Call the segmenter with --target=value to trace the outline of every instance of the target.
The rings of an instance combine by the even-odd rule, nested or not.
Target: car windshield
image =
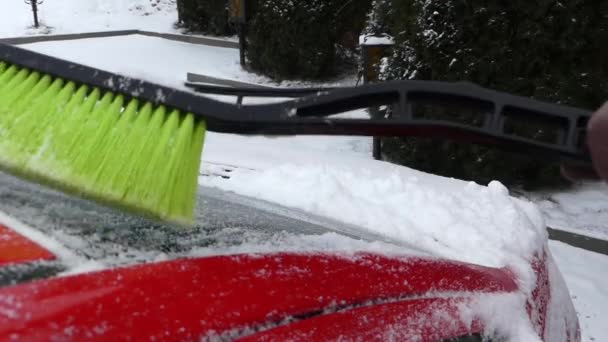
[[[98,263],[97,267],[110,267],[142,262],[158,261],[191,256],[200,256],[249,252],[269,252],[320,249],[339,250],[342,243],[357,244],[365,249],[366,241],[374,241],[382,238],[358,231],[353,227],[274,204],[207,187],[199,188],[195,224],[188,227],[171,226],[114,210],[34,184],[26,182],[5,174],[0,174],[0,210],[66,246],[76,257]]]

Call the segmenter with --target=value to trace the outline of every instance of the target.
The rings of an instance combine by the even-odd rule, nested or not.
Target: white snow
[[[561,242],[551,241],[550,245],[553,255],[566,282],[572,299],[576,308],[581,326],[582,341],[608,341],[608,330],[606,326],[608,322],[608,271],[608,256],[572,247]]]
[[[137,35],[127,36],[47,42],[21,45],[20,47],[25,48],[82,64],[180,89],[185,90],[186,74],[190,72],[218,78],[256,84],[264,84],[275,87],[279,85],[267,78],[253,73],[246,72],[240,67],[238,49],[212,47],[172,41],[160,38]],[[355,81],[354,77],[346,76],[324,86],[344,86],[353,85]],[[304,82],[283,82],[279,86],[321,86],[317,83]],[[219,100],[235,102],[234,97],[216,96]],[[272,102],[277,100],[265,98],[261,102]]]
[[[578,185],[571,189],[559,191],[539,192],[525,195],[538,204],[544,215],[548,226],[554,228],[594,237],[601,239],[608,240],[608,185],[600,182],[591,182]]]
[[[394,38],[388,35],[361,35],[359,38],[359,44],[363,46],[368,45],[394,45]]]
[[[460,310],[462,317],[466,319],[472,320],[477,317],[483,319],[485,325],[486,333],[491,336],[496,336],[511,341],[542,342],[533,327],[529,322],[529,318],[525,309],[525,304],[526,300],[525,296],[519,293],[513,293],[511,294],[487,294],[476,296],[472,303],[468,303],[461,305]]]
[[[21,0],[3,0],[0,15],[0,37],[15,37],[48,33],[59,34],[117,30],[139,29],[160,32],[174,32],[173,24],[177,21],[177,14],[175,0],[48,0],[39,6],[39,17],[43,27],[37,29],[33,29],[33,17],[30,6],[26,4]]]
[[[404,250],[403,247],[378,241],[374,242],[353,239],[336,233],[328,233],[320,235],[306,235],[296,236],[289,234],[281,234],[273,235],[270,239],[262,240],[258,237],[253,236],[246,239],[248,243],[237,245],[225,246],[203,247],[193,249],[188,256],[195,257],[200,257],[222,255],[229,255],[245,253],[250,254],[257,254],[283,252],[305,253],[322,252],[340,253],[344,255],[350,256],[362,251],[373,253],[380,253],[386,255],[397,255],[402,256],[405,254],[415,256],[423,256],[428,257],[429,255],[413,249]]]
[[[237,49],[212,47],[165,40],[160,38],[137,35],[106,38],[74,40],[70,41],[37,43],[20,46],[39,52],[113,72],[151,81],[177,88],[186,89],[184,83],[188,72],[200,73],[209,76],[254,83],[259,82],[261,78],[253,74],[243,72],[239,63],[239,53]]]
[[[313,164],[307,162],[284,164],[260,171],[236,170],[229,180],[218,178],[201,178],[202,184],[215,186],[242,194],[271,201],[356,225],[365,230],[379,234],[406,244],[411,244],[441,257],[494,267],[500,267],[517,262],[527,264],[527,259],[541,248],[546,236],[539,213],[535,211],[532,205],[511,198],[504,187],[498,183],[492,183],[489,187],[431,176],[405,168],[368,160],[347,160],[334,157],[330,158],[319,157]],[[294,151],[284,151],[294,157]]]

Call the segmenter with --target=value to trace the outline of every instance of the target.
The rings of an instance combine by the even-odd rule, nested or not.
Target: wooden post
[[[386,57],[387,53],[394,44],[391,37],[385,36],[363,36],[359,38],[363,56],[364,70],[363,80],[365,84],[377,82],[379,81],[380,68],[382,60],[382,58]],[[373,158],[377,160],[382,160],[382,149],[380,137],[373,137],[373,145],[372,150]],[[374,118],[379,118],[382,114],[378,107],[369,107],[370,115]]]
[[[240,63],[243,68],[246,68],[246,62],[247,40],[246,41],[247,34],[246,36],[247,25],[244,23],[240,25],[238,32],[239,41],[240,59]]]
[[[43,2],[38,3],[38,0],[25,0],[26,4],[30,4],[32,9],[34,20],[34,26],[35,28],[39,28],[38,10],[37,6]]]
[[[239,40],[240,63],[242,67],[246,67],[246,51],[247,47],[246,38],[246,24],[248,16],[247,9],[247,0],[230,0],[229,3],[230,21],[237,26],[237,33]]]

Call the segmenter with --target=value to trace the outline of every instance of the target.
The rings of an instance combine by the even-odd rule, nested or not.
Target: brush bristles
[[[193,218],[198,173],[205,132],[205,123],[188,114],[106,92],[21,68],[0,61],[0,168],[17,176],[25,177],[61,190],[119,208],[172,222],[190,223]]]

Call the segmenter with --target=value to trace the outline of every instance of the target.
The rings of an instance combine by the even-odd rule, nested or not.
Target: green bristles
[[[0,61],[0,169],[87,198],[130,211],[172,222],[190,223],[192,219],[200,160],[206,128],[204,122],[188,114],[117,95],[24,69]]]

